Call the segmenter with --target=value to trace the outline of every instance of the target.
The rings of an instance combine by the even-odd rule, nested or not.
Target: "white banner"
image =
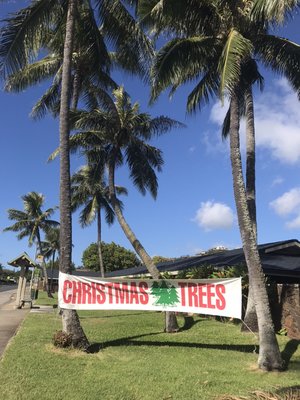
[[[136,280],[130,279],[114,279],[102,278],[98,280],[66,274],[59,272],[59,307],[67,309],[88,310],[136,310],[169,311],[223,316],[241,319],[241,278],[196,280],[188,279],[164,280],[140,279]]]

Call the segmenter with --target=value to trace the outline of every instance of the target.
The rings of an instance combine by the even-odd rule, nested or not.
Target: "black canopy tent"
[[[258,245],[258,248],[262,264],[263,271],[266,276],[270,277],[278,283],[300,283],[300,242],[295,239]],[[246,265],[243,248],[223,251],[215,254],[189,257],[182,258],[177,260],[159,264],[157,266],[160,272],[165,272],[174,273],[192,268],[200,268],[204,265],[211,265],[222,268],[227,266],[242,265]],[[133,268],[106,273],[106,277],[116,277],[144,275],[148,274],[147,268],[143,267]]]

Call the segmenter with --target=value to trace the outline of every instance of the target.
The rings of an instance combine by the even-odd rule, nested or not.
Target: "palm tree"
[[[112,61],[112,57],[107,50],[102,31],[98,29],[87,5],[82,3],[76,16],[75,33],[75,39],[73,45],[72,60],[71,108],[76,110],[79,98],[89,104],[95,104],[95,91],[98,95],[101,91],[118,87],[109,74]],[[29,87],[52,78],[52,82],[49,87],[33,108],[31,114],[35,119],[44,117],[46,113],[50,111],[56,117],[59,112],[59,102],[61,91],[64,34],[63,27],[56,29],[49,27],[48,31],[47,52],[45,56],[27,64],[22,68],[16,72],[8,76],[5,83],[5,89],[9,92],[21,92]],[[93,41],[91,41],[91,35],[93,35]]]
[[[46,233],[52,228],[56,227],[60,224],[57,221],[50,219],[56,208],[50,208],[44,211],[42,210],[45,199],[44,195],[34,192],[30,192],[22,197],[24,210],[24,211],[13,209],[8,209],[8,216],[9,220],[16,221],[14,224],[4,229],[4,231],[8,231],[19,232],[17,238],[20,240],[25,237],[29,237],[29,245],[30,247],[35,241],[39,254],[44,257],[44,250],[42,245],[41,232],[42,231]],[[44,261],[43,260],[42,265],[46,288],[49,297],[53,297],[52,296],[48,282],[48,277]]]
[[[124,217],[121,207],[116,195],[115,176],[116,169],[126,162],[130,171],[130,177],[137,188],[144,195],[148,191],[155,199],[157,195],[158,183],[155,170],[160,171],[163,163],[161,151],[147,143],[153,136],[167,132],[172,128],[184,126],[178,122],[163,116],[151,118],[149,114],[139,112],[139,103],[132,104],[123,87],[114,91],[114,101],[107,102],[105,110],[97,109],[74,113],[75,128],[83,130],[73,135],[70,139],[72,151],[82,147],[89,151],[97,151],[101,153],[100,159],[105,159],[108,167],[109,196],[112,207],[120,225],[127,238],[143,262],[154,279],[159,279],[160,275],[158,269]],[[174,313],[166,313],[166,332],[178,330],[178,325]],[[50,156],[51,160],[58,154],[57,150]]]
[[[53,27],[55,31],[60,31],[65,25],[65,31],[61,75],[61,85],[59,121],[60,171],[60,240],[61,244],[60,265],[60,271],[71,273],[72,251],[72,240],[70,178],[69,135],[70,130],[69,121],[69,112],[71,96],[71,85],[72,57],[75,35],[75,24],[81,2],[77,0],[70,0],[66,2],[58,2],[54,0],[38,0],[33,2],[26,8],[21,10],[7,20],[7,24],[0,31],[0,56],[2,73],[5,75],[16,72],[28,64],[31,59],[38,57],[39,49],[48,49],[49,37],[49,27]],[[125,6],[120,0],[110,1],[109,0],[94,1],[102,24],[102,29],[110,41],[121,54],[120,60],[127,58],[128,64],[134,66],[136,72],[140,65],[142,69],[146,63],[152,48],[149,41],[142,32]],[[78,316],[75,310],[64,310],[62,317],[64,331],[72,334],[72,341],[74,346],[84,348],[88,347],[88,341],[81,327]],[[83,1],[90,12],[91,20],[91,26],[85,25],[85,33],[89,39],[88,43],[92,47],[97,43],[95,39],[96,23],[92,2],[88,0]]]
[[[52,294],[53,288],[53,272],[56,256],[57,255],[59,255],[60,247],[60,232],[58,227],[56,228],[52,228],[46,232],[44,245],[45,243],[45,249],[44,253],[46,258],[52,258],[51,263],[51,278],[50,291]]]
[[[240,105],[240,116],[246,118],[246,181],[245,185],[246,191],[247,203],[253,231],[256,240],[257,242],[257,230],[256,207],[256,198],[255,177],[256,173],[255,168],[255,135],[254,116],[253,97],[251,85],[248,85],[247,88],[243,94],[239,99]],[[243,319],[243,323],[241,326],[241,331],[247,331],[258,332],[258,324],[252,287],[249,286],[248,291],[246,311]],[[222,134],[223,138],[228,138],[230,131],[230,108],[229,106],[223,125]],[[263,78],[258,76],[258,81],[262,90]]]
[[[83,228],[89,225],[97,218],[97,242],[99,261],[99,268],[102,278],[105,274],[101,246],[102,237],[101,233],[102,227],[101,210],[103,209],[105,213],[105,220],[110,226],[114,221],[114,212],[109,201],[109,189],[105,182],[103,166],[101,162],[90,162],[73,175],[71,178],[72,211],[76,211],[79,207],[84,206],[80,214],[80,223]],[[119,194],[127,194],[127,190],[123,187],[118,186],[115,191]]]
[[[230,147],[235,199],[244,251],[248,267],[250,283],[254,293],[260,333],[260,351],[258,363],[260,368],[268,370],[282,369],[282,362],[273,326],[255,237],[249,212],[241,165],[241,158],[239,146],[239,121],[240,115],[239,100],[243,78],[243,71],[249,64],[256,65],[255,56],[277,71],[286,75],[299,92],[298,72],[300,64],[299,47],[288,40],[268,35],[266,25],[249,17],[252,5],[251,1],[233,2],[229,1],[195,2],[187,0],[182,2],[178,11],[175,2],[157,5],[142,1],[145,24],[150,24],[158,32],[167,31],[174,36],[157,54],[153,69],[153,82],[152,101],[169,86],[173,94],[179,86],[189,81],[198,80],[197,84],[188,97],[188,111],[194,111],[215,95],[223,99],[225,95],[230,97]]]

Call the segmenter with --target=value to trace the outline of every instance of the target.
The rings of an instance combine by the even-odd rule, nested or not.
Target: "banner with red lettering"
[[[191,279],[162,280],[142,279],[115,279],[101,278],[101,280],[88,278],[65,274],[59,272],[59,306],[66,309],[89,310],[136,310],[169,311],[214,315],[237,318],[241,319],[241,278],[195,280]]]

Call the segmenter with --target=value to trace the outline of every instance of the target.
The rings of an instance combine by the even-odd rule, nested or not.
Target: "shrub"
[[[70,347],[72,344],[72,335],[67,333],[60,330],[54,333],[52,341],[55,347],[63,348]]]

